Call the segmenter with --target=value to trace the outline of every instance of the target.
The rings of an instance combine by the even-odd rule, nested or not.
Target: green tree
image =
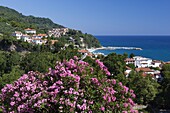
[[[95,67],[96,63],[95,65],[95,60],[93,59],[89,56],[88,56],[83,60],[86,62],[87,62],[94,67]]]
[[[132,52],[129,56],[131,58],[133,58],[135,56]]]
[[[57,55],[55,54],[53,54],[49,52],[40,52],[42,53],[33,52],[31,53],[28,53],[23,59],[21,64],[21,68],[27,72],[32,70],[33,71],[45,72],[47,71],[49,67],[54,67],[55,61],[59,60],[57,59]]]
[[[19,65],[21,60],[21,57],[19,53],[15,51],[10,52],[7,56],[8,60],[8,66],[12,66]]]
[[[124,74],[126,67],[126,63],[124,61],[126,57],[127,59],[127,55],[126,54],[122,55],[117,55],[116,53],[112,53],[108,55],[103,59],[101,60],[105,63],[104,64],[108,69],[113,76],[113,77],[118,79],[120,81],[125,79],[125,75]]]
[[[10,73],[6,73],[1,76],[0,79],[0,90],[2,88],[7,84],[11,84],[12,83],[20,77],[21,77],[21,75],[25,72],[18,67],[20,66],[14,66],[13,68],[12,66],[12,71]]]
[[[5,52],[0,52],[0,76],[2,76],[2,73],[3,75],[6,68],[6,63],[7,59],[4,53]]]
[[[133,64],[127,64],[127,66],[134,70],[135,69],[135,65]]]
[[[133,89],[136,95],[136,100],[135,100],[138,104],[142,104],[146,105],[152,101],[153,101],[156,96],[157,93],[158,95],[158,89],[159,85],[155,80],[154,81],[150,75],[148,75],[145,77],[142,76],[142,73],[139,73],[132,71],[129,75],[127,79],[128,79],[127,86],[132,89]]]
[[[170,109],[170,97],[169,99],[170,91],[170,64],[165,64],[164,66],[163,64],[162,70],[162,74],[164,78],[162,82],[161,83],[160,92],[157,96],[153,102],[153,105],[156,106],[161,109]]]

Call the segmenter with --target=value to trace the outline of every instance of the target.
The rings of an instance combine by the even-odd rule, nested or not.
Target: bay
[[[118,54],[122,54],[125,53],[129,54],[133,53],[137,56],[141,56],[151,58],[157,60],[166,61],[170,61],[170,36],[95,36],[100,42],[102,46],[107,47],[109,46],[114,47],[133,47],[142,48],[142,50],[126,50],[122,49],[114,50],[96,50],[95,53],[99,53],[97,52],[104,53],[106,55],[110,53],[114,52]]]

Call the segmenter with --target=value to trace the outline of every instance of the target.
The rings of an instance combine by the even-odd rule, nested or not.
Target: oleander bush
[[[96,59],[96,67],[92,67],[86,62],[79,60],[75,55],[74,59],[70,59],[69,61],[57,62],[55,68],[56,69],[49,69],[49,72],[45,73],[46,74],[31,71],[25,74],[12,84],[8,84],[1,90],[0,99],[2,106],[3,112],[18,113],[26,113],[24,112],[33,113],[40,113],[38,112],[45,113],[47,112],[52,113],[57,113],[61,112],[66,113],[86,113],[115,112],[129,113],[128,112],[134,113],[138,112],[133,109],[134,104],[133,99],[135,95],[132,90],[125,86],[120,82],[118,82],[114,79],[108,79],[108,76],[110,76],[110,73],[104,65],[103,63]]]

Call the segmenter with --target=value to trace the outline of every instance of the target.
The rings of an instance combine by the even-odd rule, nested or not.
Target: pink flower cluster
[[[103,63],[102,61],[101,63],[101,61],[97,59],[96,62],[99,66],[101,70],[103,70],[106,74],[106,75],[110,76],[111,75],[107,68]]]
[[[122,85],[122,83],[118,82],[114,79],[107,79],[107,76],[111,74],[104,65],[103,63],[96,59],[96,67],[92,67],[86,62],[79,60],[75,55],[74,59],[70,59],[69,61],[59,62],[56,63],[55,69],[50,68],[48,73],[43,74],[38,72],[34,72],[30,71],[29,73],[24,75],[12,84],[8,84],[1,90],[0,99],[2,106],[3,112],[8,112],[12,113],[17,112],[22,113],[29,112],[27,113],[42,112],[76,112],[74,113],[85,112],[89,113],[96,112],[128,112],[135,113],[136,111],[132,109],[135,104],[131,98],[135,98],[135,93],[127,87]],[[100,68],[100,71],[97,69]]]

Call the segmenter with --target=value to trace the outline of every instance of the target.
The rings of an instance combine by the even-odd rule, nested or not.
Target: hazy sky
[[[67,27],[76,29],[81,30],[84,32],[90,33],[96,35],[137,35],[135,34],[141,35],[150,34],[159,35],[163,34],[164,35],[170,35],[170,0],[0,0],[0,5],[9,7],[14,9],[25,15],[30,15],[50,18],[56,23],[63,25]]]

